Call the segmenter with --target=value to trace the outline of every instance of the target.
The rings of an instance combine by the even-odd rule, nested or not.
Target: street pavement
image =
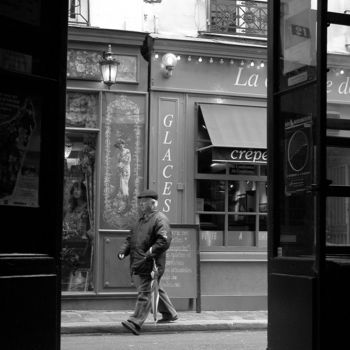
[[[85,334],[79,335],[75,334],[61,335],[61,350],[156,350],[220,350],[266,350],[267,346],[267,330],[258,330],[256,331],[226,331],[190,332],[156,333],[145,333],[139,336],[135,336],[132,334]]]
[[[250,330],[267,330],[267,310],[260,311],[203,311],[199,313],[195,311],[188,311],[178,312],[179,317],[177,321],[165,324],[156,324],[153,320],[153,316],[151,313],[142,328],[142,333],[158,332],[167,333],[189,331],[193,332],[200,331]],[[61,334],[98,334],[129,333],[120,323],[125,320],[132,314],[132,310],[128,311],[82,310],[63,310],[61,314]],[[158,318],[162,317],[159,314]]]

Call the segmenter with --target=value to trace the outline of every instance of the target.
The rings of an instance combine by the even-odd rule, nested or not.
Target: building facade
[[[167,1],[104,1],[97,3],[93,1],[70,2],[71,7],[68,47],[66,136],[65,215],[63,238],[63,277],[62,282],[63,308],[132,309],[134,304],[135,291],[130,281],[127,261],[117,261],[116,254],[137,215],[137,195],[145,186],[157,190],[160,195],[159,205],[174,225],[193,225],[198,231],[199,263],[194,275],[179,252],[171,252],[180,258],[175,270],[182,274],[170,278],[186,281],[186,285],[178,284],[178,290],[194,284],[202,310],[250,310],[267,309],[267,201],[266,90],[267,82],[266,65],[267,1],[252,2],[219,0]],[[348,91],[347,48],[346,35],[341,35],[330,58],[332,65],[329,82],[330,112],[347,116]],[[108,89],[101,81],[98,61],[110,43],[120,63],[117,84]],[[178,309],[193,309],[192,295],[177,293],[171,294]],[[171,53],[175,58],[170,69],[162,58]],[[330,28],[331,35],[339,36],[339,28]],[[173,281],[167,280],[169,288],[177,284]]]

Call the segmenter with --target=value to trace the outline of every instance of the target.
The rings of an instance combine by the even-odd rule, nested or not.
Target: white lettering
[[[166,161],[166,160],[170,162],[171,162],[171,156],[170,147],[166,152],[163,158],[162,157],[162,161]]]
[[[172,192],[173,181],[171,181],[173,174],[174,165],[170,163],[173,161],[171,155],[172,149],[170,147],[166,150],[162,159],[161,160],[165,163],[162,169],[162,176],[163,180],[169,180],[164,182],[162,196],[171,196]],[[163,141],[163,145],[172,145],[173,143],[172,135],[170,127],[173,127],[174,119],[174,114],[167,114],[163,119],[163,126],[167,129],[165,129]],[[162,209],[165,212],[169,212],[171,208],[171,204],[172,198],[165,198],[164,203]]]
[[[339,89],[338,90],[339,94],[342,94],[347,95],[349,92],[349,77],[347,77],[346,81],[344,81],[339,85]]]
[[[171,127],[173,122],[174,116],[173,114],[169,114],[165,116],[163,121],[163,125],[166,127],[170,127],[169,128]]]
[[[247,160],[251,160],[252,159],[253,151],[249,150],[250,151],[246,151],[246,153],[245,157]]]
[[[173,183],[171,182],[166,181],[164,185],[163,195],[171,195],[171,188]]]
[[[242,83],[238,81],[240,81],[242,70],[243,72],[243,67],[239,67],[237,76],[236,80],[234,84],[236,86],[245,86],[247,85],[247,81],[246,81]]]
[[[239,153],[239,159],[242,159],[243,156],[246,151],[244,150],[240,150]]]
[[[249,77],[248,82],[248,86],[253,87],[257,87],[258,85],[258,74],[253,74]]]
[[[166,165],[163,169],[163,177],[169,179],[167,178],[171,178],[172,174],[171,173],[167,175],[166,172],[168,168],[173,169],[174,166],[169,164],[170,165]]]
[[[327,89],[327,93],[329,93],[333,90],[331,89],[333,85],[333,81],[329,80],[328,80],[326,85]]]
[[[166,131],[164,139],[163,144],[171,144],[172,142],[172,140],[167,141],[169,140],[167,140],[169,133],[169,131]]]
[[[265,161],[267,161],[267,151],[263,152],[262,160],[263,159]]]
[[[260,151],[255,151],[254,154],[253,161],[255,162],[261,159],[262,155],[262,152]]]
[[[261,150],[243,150],[233,149],[230,155],[231,160],[248,161],[256,162],[263,161],[267,161],[267,150],[262,152]]]
[[[235,154],[239,151],[235,150],[233,150],[231,153],[231,157],[234,161],[235,160],[237,159],[237,155]]]
[[[171,199],[167,198],[166,200],[165,198],[163,209],[162,208],[163,212],[169,212],[170,210]]]

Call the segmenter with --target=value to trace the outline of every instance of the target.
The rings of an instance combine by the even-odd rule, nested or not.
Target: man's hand
[[[118,257],[119,260],[123,260],[125,257],[126,256],[122,253],[118,253],[117,257]]]
[[[152,248],[151,248],[146,252],[145,257],[146,260],[151,260],[153,258],[152,253]]]

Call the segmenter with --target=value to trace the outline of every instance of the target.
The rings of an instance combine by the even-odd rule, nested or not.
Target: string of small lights
[[[242,59],[224,58],[212,57],[196,56],[190,55],[186,56],[176,55],[178,61],[182,60],[183,59],[188,62],[201,63],[206,63],[213,64],[218,63],[222,65],[225,64],[235,65],[240,66],[245,66],[249,68],[254,68],[258,69],[266,67],[265,66],[265,61],[261,59],[260,60],[254,59]],[[161,56],[157,53],[156,52],[153,56],[153,58],[156,62],[159,58]]]
[[[183,60],[189,63],[206,63],[213,64],[217,63],[222,65],[227,64],[234,66],[238,66],[243,67],[260,69],[266,67],[266,60],[262,59],[252,59],[230,58],[223,58],[206,56],[182,55],[176,55],[178,61]],[[332,67],[328,70],[337,76],[345,75],[346,71],[344,68],[337,67]],[[158,60],[161,54],[155,53],[152,58],[156,61]]]

